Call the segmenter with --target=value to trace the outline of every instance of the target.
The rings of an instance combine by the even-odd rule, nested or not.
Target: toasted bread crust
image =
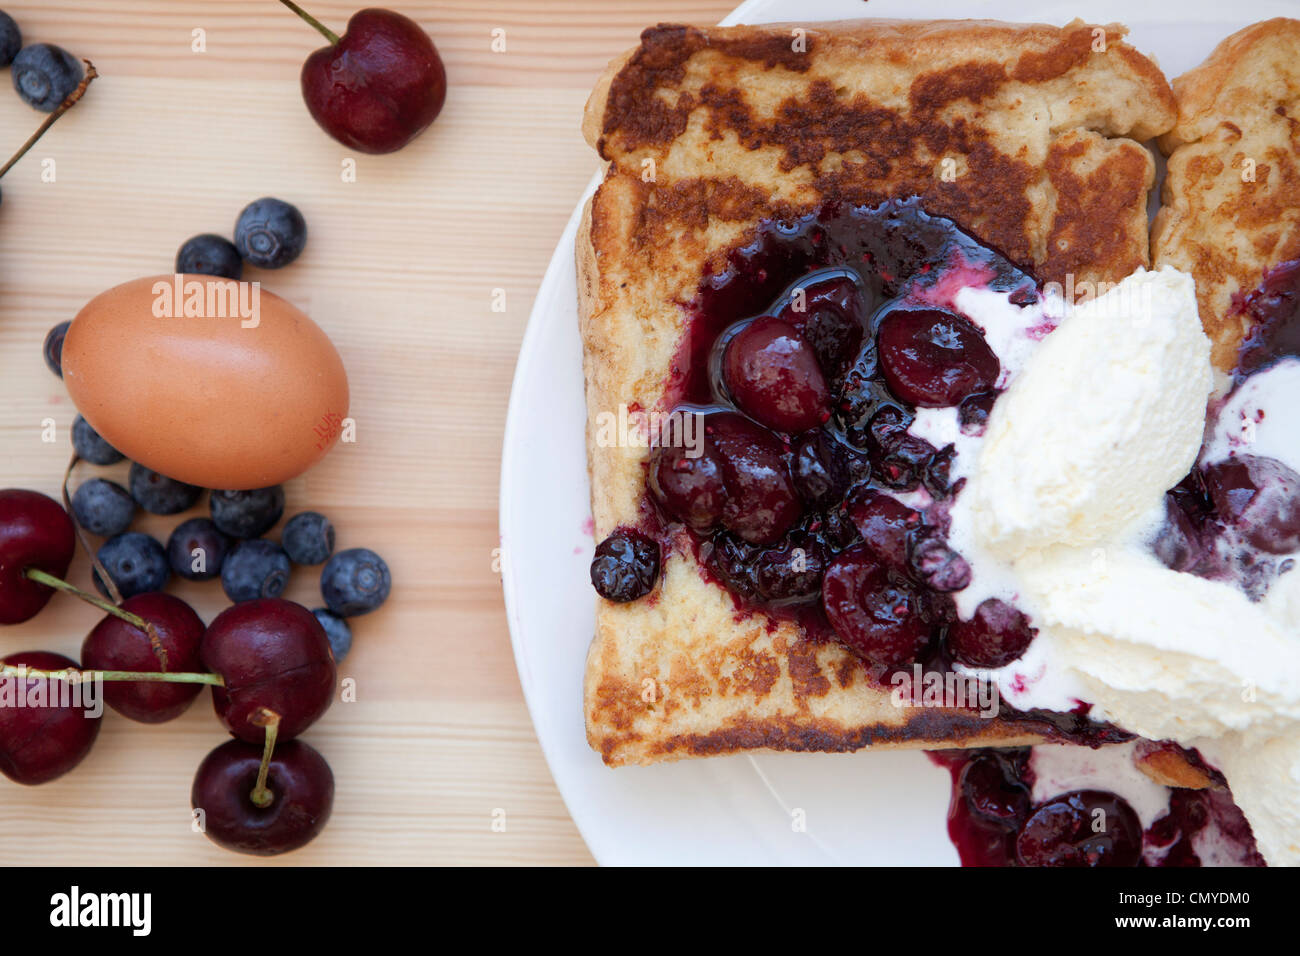
[[[1279,18],[1252,25],[1223,40],[1203,63],[1175,80],[1173,86],[1179,107],[1175,127],[1159,139],[1162,150],[1169,154],[1168,171],[1152,233],[1152,248],[1157,265],[1173,265],[1194,275],[1202,324],[1215,344],[1213,359],[1221,370],[1231,369],[1247,325],[1238,298],[1256,289],[1269,268],[1300,257],[1300,20]]]
[[[831,200],[867,204],[919,194],[930,212],[946,215],[1046,280],[1117,280],[1148,261],[1146,199],[1153,177],[1152,158],[1137,141],[1165,132],[1175,120],[1173,95],[1155,65],[1122,42],[1122,28],[1020,26],[982,21],[865,21],[809,28],[804,53],[791,50],[791,26],[702,28],[661,25],[644,32],[641,45],[613,63],[589,100],[583,133],[610,165],[585,213],[576,249],[588,411],[588,456],[596,537],[638,520],[645,487],[645,448],[601,446],[599,419],[623,406],[657,409],[686,323],[685,304],[729,250],[748,240],[760,219],[799,215]],[[1046,726],[981,719],[968,711],[901,708],[839,644],[810,644],[795,625],[741,612],[726,591],[704,580],[687,539],[676,540],[655,593],[629,605],[598,601],[597,632],[586,663],[585,704],[589,743],[612,766],[754,749],[842,751],[871,746],[932,748],[1033,743],[1049,732]],[[1095,38],[1104,36],[1106,53],[1093,52]]]

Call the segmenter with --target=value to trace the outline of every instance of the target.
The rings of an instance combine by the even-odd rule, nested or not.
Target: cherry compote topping
[[[924,407],[944,407],[960,405],[967,397],[993,390],[1000,372],[1000,362],[980,331],[969,321],[944,309],[899,309],[892,310],[880,325],[878,336],[879,360],[890,391],[905,402]]]
[[[1034,805],[1032,796],[1035,780],[1031,749],[951,751],[929,755],[951,772],[953,787],[948,819],[949,834],[964,866],[1138,867],[1202,866],[1194,840],[1210,826],[1233,862],[1263,866],[1248,825],[1215,771],[1213,785],[1205,790],[1169,789],[1169,808],[1144,831],[1133,807],[1118,794],[1098,789],[1079,789],[1057,794]],[[1178,749],[1189,763],[1201,764],[1199,755],[1168,742],[1159,745]]]
[[[949,808],[948,831],[964,866],[1015,866],[1015,839],[1020,823],[1031,814],[1031,780],[1028,773],[1029,748],[1001,750],[953,751],[929,755],[932,759],[949,769],[953,779],[953,790]]]
[[[749,601],[775,607],[807,603],[819,599],[827,561],[828,549],[822,537],[801,529],[791,532],[781,544],[770,548],[755,547],[729,534],[720,534],[713,540],[710,555],[710,566],[718,577],[733,593]]]
[[[849,503],[849,516],[861,535],[865,546],[879,562],[898,572],[904,572],[908,566],[908,555],[912,542],[921,529],[923,519],[920,512],[907,506],[891,495],[867,486],[858,490]]]
[[[823,607],[840,640],[869,664],[888,669],[909,665],[920,657],[931,642],[932,630],[922,611],[923,606],[913,584],[886,566],[867,545],[857,545],[839,554],[826,570],[822,585]]]
[[[819,430],[802,436],[794,443],[790,467],[793,483],[800,496],[808,507],[819,510],[832,508],[842,501],[852,485],[869,475],[870,463],[866,456],[857,455],[824,431]]]
[[[1076,790],[1059,795],[1041,804],[1019,828],[1015,845],[1017,860],[1024,866],[1085,867],[1135,867],[1141,861],[1143,832],[1138,816],[1128,802],[1109,792],[1093,790]]]
[[[969,563],[940,538],[924,538],[913,547],[909,555],[910,567],[914,576],[922,581],[935,593],[959,592],[970,584],[972,573]]]
[[[1287,554],[1300,550],[1300,475],[1283,463],[1274,459],[1244,454],[1211,464],[1204,469],[1205,486],[1219,517],[1240,529],[1243,538],[1256,549],[1272,554]]]
[[[727,389],[738,408],[762,425],[774,431],[792,433],[805,431],[818,427],[830,418],[828,388],[815,350],[791,324],[772,316],[758,316],[730,337],[724,353],[723,376]]]
[[[648,482],[651,492],[669,515],[702,535],[722,527],[749,544],[775,544],[796,522],[803,511],[788,466],[788,449],[774,434],[739,413],[723,409],[700,410],[688,407],[678,411],[697,417],[696,427],[679,431],[703,437],[696,448],[682,444],[657,444],[650,454]]]
[[[961,491],[950,479],[954,446],[937,448],[909,431],[919,407],[958,407],[962,429],[978,434],[996,398],[1001,363],[977,326],[955,309],[957,291],[974,285],[1005,293],[1018,306],[1037,301],[1036,280],[1002,256],[910,199],[870,207],[829,204],[796,219],[761,223],[752,242],[731,252],[722,270],[707,277],[689,304],[685,335],[674,360],[660,413],[677,424],[652,437],[642,533],[658,538],[666,556],[670,539],[683,534],[704,574],[731,592],[739,613],[759,612],[797,622],[809,640],[836,639],[864,661],[874,679],[915,663],[940,671],[953,665],[949,634],[957,618],[951,596],[972,580],[969,563],[945,541],[944,501]],[[1050,735],[1074,739],[1107,733],[1084,715],[1014,714],[1004,706],[1001,713],[1034,721]],[[991,635],[986,621],[966,640],[971,661],[1006,657],[1030,629]],[[640,580],[612,555],[629,553],[625,541],[609,540],[597,550],[602,569]],[[642,589],[608,588],[612,600]]]
[[[996,598],[989,598],[979,604],[970,620],[954,622],[948,633],[948,648],[956,660],[973,667],[996,668],[1008,664],[1022,656],[1036,633],[1026,616],[1016,608]]]
[[[1235,581],[1252,600],[1260,600],[1278,575],[1293,570],[1300,547],[1300,474],[1285,463],[1272,458],[1234,451],[1228,458],[1199,463],[1166,497],[1166,522],[1153,543],[1153,551],[1168,567],[1210,578]],[[1300,259],[1274,268],[1255,291],[1237,300],[1234,306],[1251,328],[1239,349],[1233,375],[1235,386],[1285,360],[1300,358]],[[1291,409],[1274,409],[1275,414],[1289,414]]]
[[[1246,319],[1250,330],[1238,351],[1237,364],[1233,372],[1237,383],[1289,356],[1300,356],[1300,259],[1281,264],[1267,274],[1259,287],[1235,303],[1238,310]]]

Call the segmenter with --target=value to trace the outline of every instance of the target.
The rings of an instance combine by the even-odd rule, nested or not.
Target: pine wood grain
[[[338,787],[334,818],[317,842],[281,860],[293,864],[583,864],[591,860],[552,783],[520,695],[493,558],[501,436],[514,362],[532,299],[559,233],[595,164],[578,131],[587,91],[604,64],[660,19],[715,23],[733,4],[700,0],[505,0],[391,4],[428,28],[446,60],[451,86],[447,107],[434,128],[401,153],[386,157],[353,156],[314,126],[298,95],[297,69],[320,38],[274,1],[45,0],[4,5],[31,41],[52,41],[94,61],[101,74],[81,103],[4,179],[0,225],[0,485],[57,492],[75,409],[39,357],[44,333],[106,287],[140,275],[170,272],[177,245],[198,231],[230,232],[239,209],[256,196],[276,195],[299,204],[309,222],[310,240],[302,259],[280,273],[248,274],[307,310],[340,347],[351,381],[358,440],[288,487],[289,512],[314,507],[333,516],[341,547],[370,546],[387,557],[394,575],[394,596],[381,611],[356,621],[354,649],[340,673],[356,680],[357,703],[339,703],[304,736],[331,761]],[[0,831],[34,837],[0,844],[0,863],[245,865],[252,859],[225,853],[191,830],[188,791],[198,761],[224,738],[205,693],[183,718],[150,728],[109,713],[92,756],[71,775],[34,790],[0,780]],[[40,648],[74,655],[99,614],[61,596],[35,620],[0,632],[1,652]],[[8,154],[42,119],[6,90],[0,91],[0,152]],[[174,589],[209,619],[225,605],[219,586],[185,584]],[[312,0],[310,10],[337,30],[360,4]],[[314,573],[298,571],[287,596],[319,605]],[[182,517],[144,520],[139,526],[163,538]],[[83,467],[80,474],[125,478],[125,467]],[[505,29],[506,53],[490,51],[492,29]],[[79,556],[71,578],[88,587],[88,563]],[[206,53],[190,49],[194,29],[205,30]],[[505,289],[506,312],[491,311],[494,289]],[[56,442],[41,440],[46,418],[56,421]],[[346,159],[356,159],[356,182],[340,177]],[[53,160],[54,182],[41,180]]]

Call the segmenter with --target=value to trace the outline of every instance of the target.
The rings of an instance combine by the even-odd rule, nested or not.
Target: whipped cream
[[[1300,465],[1300,428],[1265,411],[1300,407],[1300,362],[1284,362],[1252,378],[1226,401],[1207,435],[1206,412],[1215,378],[1190,276],[1167,267],[1155,272],[1139,270],[1104,295],[1074,308],[1045,339],[1027,321],[1008,332],[1007,303],[997,307],[987,296],[961,295],[956,307],[991,334],[990,343],[1011,357],[1005,392],[994,405],[984,437],[962,436],[953,409],[920,413],[911,429],[939,447],[952,442],[958,451],[952,474],[968,481],[949,510],[949,543],[971,563],[972,584],[954,597],[963,620],[987,597],[1001,597],[1026,613],[1039,632],[1024,657],[996,670],[961,669],[995,680],[1005,700],[1021,709],[1073,710],[1081,700],[1092,705],[1092,715],[1145,737],[1198,748],[1224,772],[1270,866],[1300,863],[1300,571],[1280,575],[1262,602],[1251,602],[1235,584],[1172,571],[1155,558],[1149,542],[1164,520],[1164,493],[1188,473],[1206,441],[1206,462],[1230,456],[1243,450]]]
[[[974,511],[978,537],[992,551],[1008,559],[1052,545],[1091,546],[1113,541],[1162,502],[1164,493],[1186,475],[1202,444],[1206,403],[1213,386],[1209,341],[1200,327],[1191,277],[1168,268],[1159,272],[1137,272],[1103,295],[1075,308],[1046,340],[993,409],[977,470],[965,492]]]

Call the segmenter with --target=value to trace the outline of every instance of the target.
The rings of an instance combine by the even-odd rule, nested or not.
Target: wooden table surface
[[[314,844],[278,860],[295,864],[584,864],[592,861],[551,780],[520,693],[494,560],[501,438],[513,368],[533,297],[560,231],[597,163],[578,132],[586,94],[603,65],[655,21],[717,22],[733,0],[463,0],[390,3],[428,29],[446,61],[450,85],[446,109],[433,127],[401,153],[381,158],[352,154],[315,127],[300,98],[297,71],[321,38],[274,0],[33,0],[3,3],[30,41],[51,41],[93,61],[101,75],[78,105],[4,178],[0,233],[0,485],[58,493],[75,412],[62,385],[40,360],[43,335],[103,289],[138,276],[171,271],[178,244],[197,232],[231,233],[237,212],[252,198],[273,194],[300,206],[311,235],[302,258],[279,273],[245,273],[305,309],[334,338],[349,372],[357,439],[287,486],[288,512],[314,507],[333,517],[341,547],[368,546],[385,556],[393,571],[393,596],[381,611],[354,622],[355,646],[339,672],[356,680],[356,703],[337,703],[304,737],[330,761],[338,784],[333,819]],[[183,718],[161,726],[142,726],[109,711],[91,756],[69,776],[31,790],[0,778],[0,864],[247,864],[255,859],[224,852],[190,829],[189,787],[202,755],[225,739],[205,693]],[[99,613],[64,595],[35,619],[0,633],[3,652],[46,648],[74,656]],[[0,92],[0,153],[9,154],[42,119],[9,91]],[[209,621],[226,603],[217,583],[172,587]],[[338,32],[360,2],[312,0],[304,5]],[[286,596],[316,606],[318,574],[298,569]],[[163,538],[181,518],[149,517],[136,525]],[[88,561],[79,554],[70,577],[88,588]],[[99,472],[124,481],[126,469],[81,467],[77,479]],[[348,158],[356,160],[356,182],[344,182],[340,171]],[[492,52],[492,30],[505,30],[506,52]],[[56,441],[43,441],[46,418],[56,421]],[[505,312],[491,308],[497,289],[504,290]],[[191,48],[200,29],[207,50]]]

